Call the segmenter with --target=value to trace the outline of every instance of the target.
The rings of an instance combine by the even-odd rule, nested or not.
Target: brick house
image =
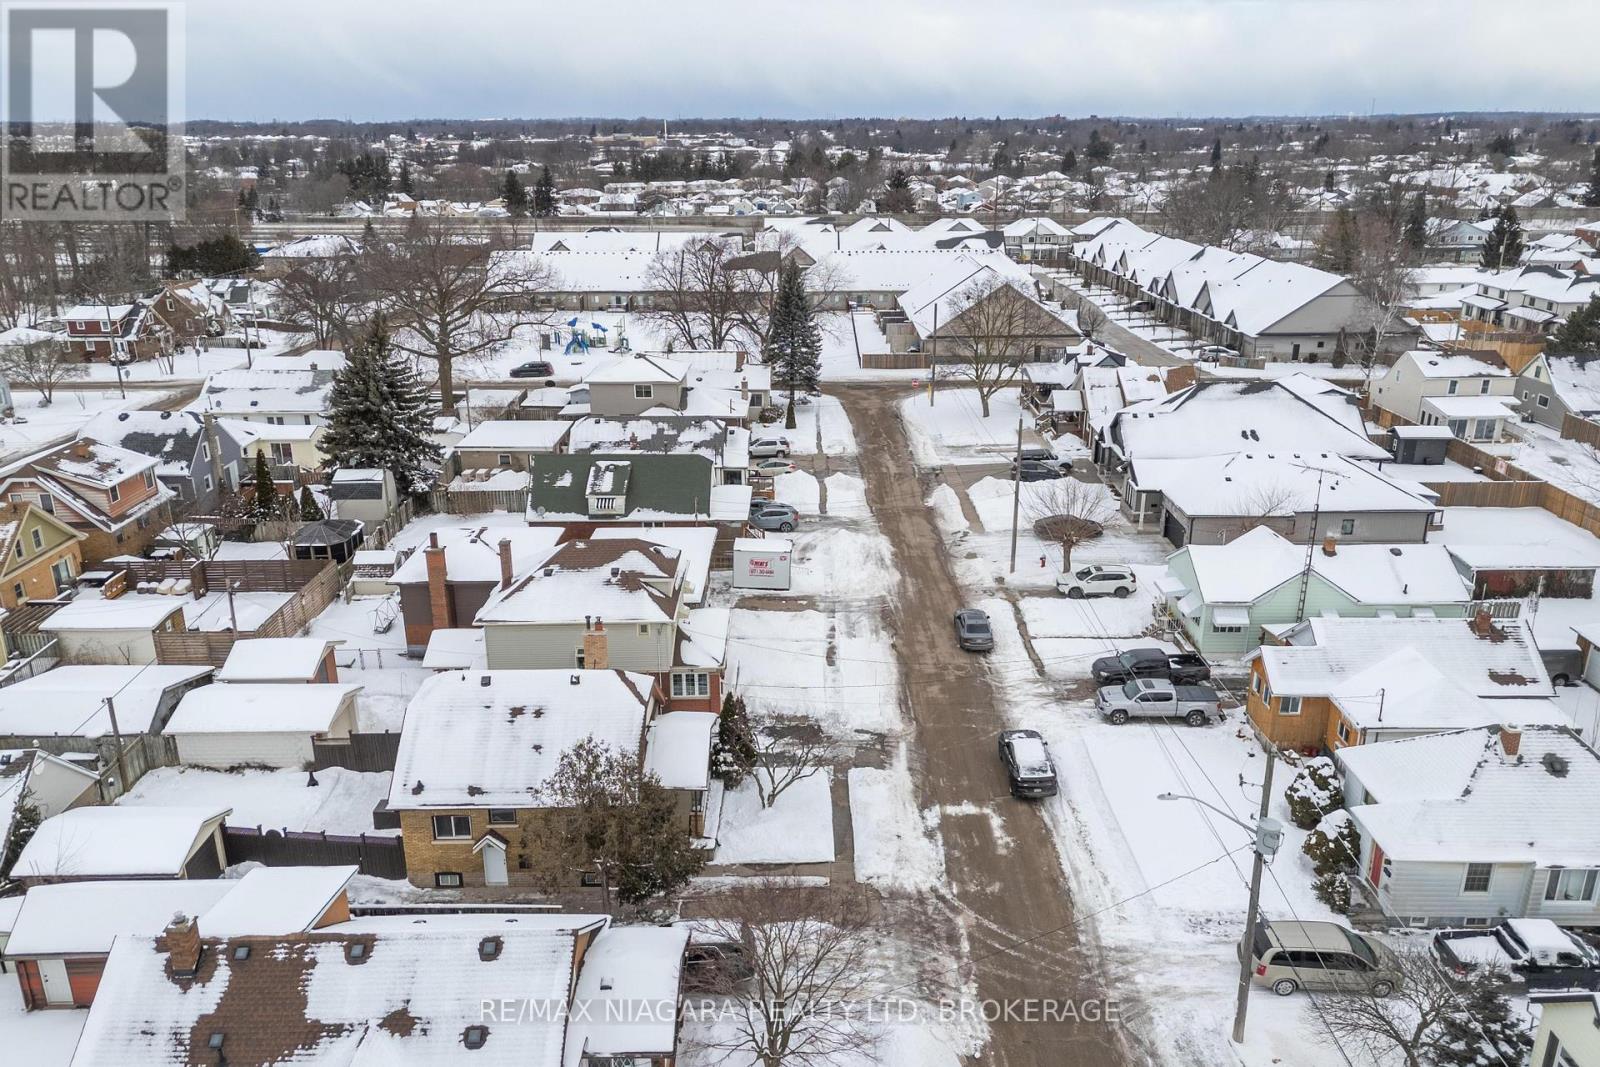
[[[82,543],[86,536],[74,530],[59,518],[27,502],[0,503],[0,605],[9,611],[30,600],[51,599],[70,587],[83,568]]]
[[[85,362],[114,361],[130,362],[155,358],[173,351],[175,339],[172,329],[143,302],[125,304],[82,304],[70,308],[60,316],[71,352]]]
[[[27,459],[0,473],[0,497],[12,504],[28,503],[55,517],[84,537],[81,547],[84,560],[95,562],[117,555],[142,553],[169,521],[169,503],[174,493],[157,479],[158,459],[84,438]]]

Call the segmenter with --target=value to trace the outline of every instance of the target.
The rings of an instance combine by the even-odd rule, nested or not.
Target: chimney
[[[1165,392],[1170,395],[1197,383],[1197,374],[1193,364],[1184,364],[1169,369],[1164,381]]]
[[[1515,758],[1519,756],[1522,733],[1520,726],[1509,724],[1501,726],[1499,736],[1500,744],[1505,756]]]
[[[196,920],[179,910],[163,931],[171,972],[176,977],[191,977],[197,972],[201,951],[200,936]]]
[[[595,617],[591,626],[586,631],[583,638],[584,662],[585,668],[591,670],[604,670],[609,668],[608,645],[608,638],[602,621],[599,617]]]
[[[1493,633],[1493,618],[1487,610],[1480,609],[1475,614],[1470,623],[1471,631],[1480,638],[1487,638]]]
[[[426,565],[430,608],[430,630],[451,628],[453,624],[452,604],[447,579],[446,551],[438,545],[437,534],[431,534],[429,547],[424,549]]]
[[[1328,557],[1335,557],[1337,554],[1337,542],[1334,537],[1330,536],[1324,539],[1322,547],[1323,554]]]
[[[740,382],[740,393],[741,399],[748,401],[749,397],[749,391],[748,382],[746,377],[741,377]]]
[[[513,578],[512,548],[510,539],[502,538],[498,543],[501,578],[501,589],[510,588]]]

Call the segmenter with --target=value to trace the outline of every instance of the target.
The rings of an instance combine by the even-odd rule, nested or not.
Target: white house
[[[1422,421],[1424,398],[1491,396],[1509,398],[1515,396],[1515,379],[1507,367],[1467,355],[1451,354],[1430,350],[1412,350],[1402,354],[1372,386],[1372,398],[1375,405],[1414,423]]]
[[[181,763],[223,769],[252,763],[285,769],[302,767],[314,758],[314,742],[347,739],[357,723],[355,695],[363,687],[346,683],[316,683],[294,686],[271,683],[234,683],[200,687],[185,696],[162,733],[175,738]]]
[[[1585,990],[1567,991],[1532,991],[1529,1000],[1540,1008],[1540,1016],[1530,1063],[1536,1067],[1583,1067],[1600,1062],[1600,994]]]
[[[1543,725],[1476,729],[1342,748],[1334,755],[1342,771],[1346,808],[1360,835],[1359,880],[1384,913],[1411,925],[1489,925],[1502,918],[1539,917],[1574,926],[1600,926],[1600,761],[1600,756],[1565,726]]]

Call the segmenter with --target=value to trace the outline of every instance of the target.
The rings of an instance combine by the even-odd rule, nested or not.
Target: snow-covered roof
[[[477,623],[569,623],[589,616],[616,623],[659,623],[676,618],[681,554],[678,550],[642,540],[619,538],[606,540],[582,539],[563,543],[508,588],[492,593],[475,618]]]
[[[636,352],[630,355],[615,359],[596,368],[584,377],[583,381],[587,384],[681,384],[690,372],[687,365],[665,356]]]
[[[1491,698],[1469,693],[1444,674],[1413,647],[1405,647],[1347,678],[1332,692],[1332,699],[1352,724],[1360,729],[1439,731],[1498,725],[1504,722],[1566,724],[1569,720],[1558,703],[1552,698]]]
[[[232,884],[236,887],[200,918],[198,923],[204,937],[227,937],[246,935],[286,935],[312,929],[344,891],[360,868],[352,865],[256,867]]]
[[[1338,545],[1334,556],[1328,556],[1320,546],[1310,549],[1311,571],[1359,603],[1387,605],[1428,605],[1467,602],[1469,592],[1444,546],[1423,544],[1395,545]],[[1248,604],[1303,573],[1308,559],[1308,546],[1294,544],[1266,526],[1254,528],[1225,545],[1189,545],[1176,554],[1187,557],[1203,600],[1213,604]]]
[[[274,681],[302,682],[317,675],[328,652],[337,642],[321,638],[254,638],[235,641],[223,666],[217,671],[217,680],[230,683]]]
[[[160,475],[188,477],[203,433],[203,426],[198,413],[183,411],[124,411],[102,413],[89,421],[79,432],[79,437],[154,458]]]
[[[711,712],[674,711],[658,716],[649,726],[646,743],[644,769],[656,775],[664,787],[673,789],[704,790],[709,786],[709,767],[712,738],[719,716]]]
[[[106,696],[114,694],[119,728],[126,733],[151,732],[165,690],[208,676],[212,667],[151,665],[140,666],[122,665],[64,665],[0,689],[0,734],[14,735],[99,737],[112,732],[105,704]]]
[[[1522,726],[1517,755],[1507,755],[1498,731],[1485,729],[1413,738],[1343,749],[1337,758],[1382,802],[1351,807],[1350,815],[1392,860],[1416,862],[1467,862],[1512,863],[1582,868],[1600,866],[1600,821],[1593,814],[1600,806],[1600,756],[1565,727]]]
[[[349,683],[311,683],[291,686],[279,683],[223,683],[199,688],[185,695],[163,731],[170,735],[225,733],[274,733],[317,734],[328,731],[348,701],[364,687]]]
[[[130,594],[111,600],[100,598],[79,598],[62,607],[40,624],[40,629],[51,632],[66,631],[154,630],[172,615],[184,611],[186,599],[173,596],[145,596]]]
[[[608,670],[475,670],[439,672],[422,683],[407,708],[389,799],[391,810],[474,807],[546,807],[538,791],[556,768],[562,754],[588,736],[623,752],[638,752],[654,682],[649,675]]]
[[[1254,450],[1186,459],[1135,459],[1132,465],[1133,481],[1138,491],[1160,491],[1168,502],[1190,517],[1213,516],[1285,516],[1319,509],[1323,512],[1428,512],[1436,510],[1435,504],[1373,469],[1351,461],[1337,454],[1302,451],[1280,454]]]
[[[1600,414],[1600,359],[1592,354],[1561,355],[1546,353],[1543,361],[1548,371],[1550,382],[1561,402],[1576,413],[1587,415]]]
[[[487,667],[484,634],[482,628],[442,628],[431,631],[421,666],[430,670],[464,670],[481,669]]]
[[[1481,377],[1508,377],[1511,373],[1509,369],[1468,355],[1448,354],[1432,350],[1415,350],[1404,354],[1407,359],[1424,378],[1439,379]]]
[[[1032,301],[1031,279],[1024,269],[1009,259],[989,256],[975,257],[961,255],[939,266],[915,286],[899,295],[898,303],[921,337],[928,338],[941,328],[948,327],[976,302],[1004,285],[1009,285]],[[1070,329],[1063,321],[1062,333]]]
[[[682,576],[680,598],[685,604],[698,605],[703,601],[709,587],[709,578],[718,530],[709,526],[644,527],[616,526],[599,526],[589,536],[589,540],[624,540],[635,539],[675,550],[679,553],[678,573]]]
[[[465,450],[555,452],[568,435],[571,424],[562,420],[494,420],[480,423],[452,446],[457,452]]]
[[[577,1006],[569,1023],[563,1067],[577,1067],[593,1060],[633,1060],[674,1059],[678,1038],[678,1016],[675,1010],[681,984],[683,959],[691,931],[679,926],[609,926],[600,932],[584,956],[573,996]],[[640,1010],[641,1006],[653,1006],[654,1010]]]
[[[42,821],[11,870],[14,877],[177,877],[205,831],[228,814],[229,808],[137,806],[98,806],[72,809]]]
[[[447,576],[450,581],[478,583],[498,582],[501,578],[499,541],[510,540],[514,573],[523,573],[550,553],[563,533],[561,529],[545,527],[494,526],[470,526],[436,530],[439,546],[444,550]],[[398,584],[422,583],[428,581],[425,549],[417,549],[395,573],[391,580]]]
[[[1449,395],[1443,396],[1425,396],[1420,399],[1424,410],[1431,409],[1438,415],[1446,419],[1493,418],[1507,418],[1515,413],[1517,398],[1507,395]]]

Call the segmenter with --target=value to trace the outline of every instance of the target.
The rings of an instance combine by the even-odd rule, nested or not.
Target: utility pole
[[[1242,1044],[1244,1040],[1253,953],[1254,932],[1258,921],[1258,906],[1265,858],[1262,833],[1268,826],[1268,811],[1270,803],[1276,747],[1268,743],[1266,761],[1256,833],[1257,839],[1254,856],[1247,914],[1240,954],[1240,970],[1236,1009],[1232,1038],[1236,1044]]]
[[[934,407],[935,397],[935,378],[937,374],[938,362],[937,357],[938,335],[938,302],[935,301],[933,312],[933,333],[930,339],[931,345],[931,352],[929,362],[928,397],[930,407]]]
[[[1016,452],[1014,460],[1013,483],[1014,481],[1012,524],[1010,544],[1010,573],[1014,573],[1016,568],[1018,525],[1020,505],[1021,465],[1021,455],[1023,436],[1023,417],[1018,415]]]
[[[112,696],[106,696],[105,702],[113,735],[116,752],[116,762],[119,779],[119,794],[127,791],[130,787],[126,766],[123,741],[117,719]]]

